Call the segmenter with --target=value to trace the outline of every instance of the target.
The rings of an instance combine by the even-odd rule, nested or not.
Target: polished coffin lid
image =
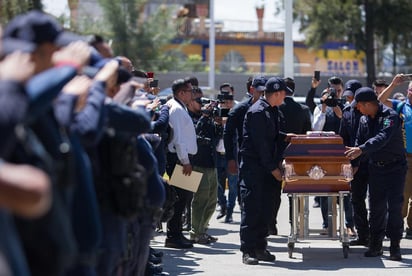
[[[284,152],[285,166],[285,170],[287,165],[293,165],[293,174],[285,178],[283,190],[285,193],[296,192],[305,193],[349,191],[351,178],[343,176],[342,167],[344,165],[350,166],[350,162],[344,155],[345,148],[342,138],[332,132],[313,132],[306,135],[299,135],[292,138],[290,143]],[[322,177],[313,177],[314,170],[325,176]]]

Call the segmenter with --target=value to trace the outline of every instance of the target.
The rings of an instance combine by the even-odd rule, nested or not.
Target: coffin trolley
[[[299,135],[292,138],[290,143],[284,153],[284,170],[285,178],[283,192],[288,194],[291,199],[292,204],[291,223],[291,232],[288,238],[288,254],[291,259],[297,239],[322,238],[320,235],[315,236],[309,234],[314,233],[320,234],[319,230],[309,229],[309,196],[329,196],[328,221],[328,233],[324,236],[333,239],[339,239],[342,243],[344,259],[348,257],[349,245],[349,238],[344,227],[344,205],[343,200],[350,192],[350,182],[352,179],[352,170],[350,162],[344,155],[345,148],[342,138],[333,132],[327,132],[318,131],[314,132],[309,132],[305,135]],[[339,232],[337,229],[336,221],[337,217],[336,198],[339,200]]]

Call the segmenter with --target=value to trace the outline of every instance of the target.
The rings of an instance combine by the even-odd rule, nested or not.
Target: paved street
[[[287,240],[290,230],[288,219],[288,200],[286,195],[282,193],[282,202],[278,220],[279,235],[268,237],[269,244],[268,249],[278,258],[274,263],[261,262],[256,266],[250,266],[242,264],[239,248],[239,231],[240,213],[238,207],[234,214],[234,222],[230,224],[223,223],[223,220],[216,221],[216,215],[211,219],[209,234],[220,238],[214,245],[201,245],[195,244],[193,249],[187,250],[163,248],[165,234],[157,234],[152,243],[153,247],[166,253],[163,258],[164,270],[172,275],[234,275],[238,276],[245,275],[300,275],[304,273],[308,275],[349,275],[353,274],[374,275],[412,275],[412,240],[402,240],[401,245],[403,257],[403,262],[396,262],[388,260],[389,252],[388,253],[389,241],[384,241],[384,256],[380,258],[367,258],[363,257],[364,247],[351,247],[347,260],[343,256],[341,241],[329,239],[325,236],[318,236],[319,239],[298,240],[295,246],[292,259],[288,258]],[[321,216],[319,208],[312,209],[313,198],[310,198],[310,228],[321,228]]]

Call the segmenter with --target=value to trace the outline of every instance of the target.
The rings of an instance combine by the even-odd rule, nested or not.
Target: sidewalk
[[[398,262],[388,260],[389,252],[388,253],[389,241],[384,241],[384,255],[380,258],[364,258],[365,247],[350,247],[348,259],[343,258],[342,244],[339,240],[323,239],[298,240],[295,246],[292,259],[288,258],[287,242],[290,231],[288,212],[288,199],[286,194],[282,194],[282,202],[278,217],[278,236],[269,236],[268,241],[268,248],[270,252],[276,255],[276,261],[272,263],[260,261],[259,265],[249,266],[242,263],[242,255],[239,249],[239,234],[240,212],[237,205],[234,214],[234,222],[230,224],[223,223],[223,219],[216,221],[216,213],[211,220],[208,233],[219,238],[215,244],[209,245],[203,245],[195,244],[193,248],[189,250],[172,249],[164,247],[165,234],[157,234],[152,243],[153,247],[166,253],[163,258],[164,270],[172,275],[234,275],[238,276],[247,275],[303,275],[341,275],[362,274],[362,276],[371,275],[410,275],[412,271],[412,240],[402,239],[401,248],[403,260]],[[321,228],[321,213],[319,208],[312,209],[313,198],[310,198],[310,228]]]

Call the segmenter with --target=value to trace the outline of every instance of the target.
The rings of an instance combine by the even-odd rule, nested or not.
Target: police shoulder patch
[[[390,127],[394,125],[394,121],[392,119],[386,118],[385,118],[383,122],[383,125],[386,129],[386,127]]]

